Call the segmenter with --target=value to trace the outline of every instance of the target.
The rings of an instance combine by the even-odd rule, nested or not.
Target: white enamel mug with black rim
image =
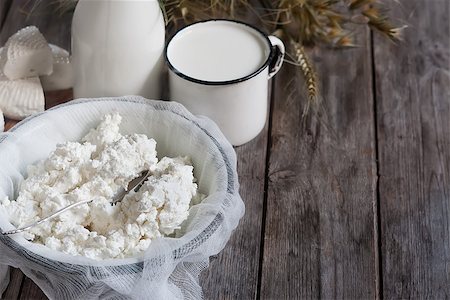
[[[169,41],[166,47],[165,56],[169,69],[169,78],[170,100],[180,102],[194,114],[207,116],[216,122],[229,141],[236,146],[241,145],[255,138],[265,126],[268,108],[268,82],[280,69],[284,59],[285,49],[283,42],[275,36],[268,36],[253,26],[237,21],[219,19],[197,22],[180,29]]]

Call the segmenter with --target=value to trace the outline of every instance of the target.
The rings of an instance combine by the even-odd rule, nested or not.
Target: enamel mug
[[[236,146],[241,145],[255,138],[265,126],[268,108],[268,82],[279,70],[283,62],[285,48],[281,40],[273,36],[268,36],[253,26],[240,22],[228,20],[209,20],[192,24],[179,30],[169,41],[166,47],[165,57],[169,68],[169,78],[170,100],[180,102],[194,114],[207,116],[217,123],[219,127],[230,142]]]

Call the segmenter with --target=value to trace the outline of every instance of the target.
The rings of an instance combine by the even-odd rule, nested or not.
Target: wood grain
[[[256,139],[242,146],[235,148],[238,159],[238,172],[240,187],[240,194],[245,204],[245,214],[223,251],[216,258],[212,260],[209,268],[201,274],[201,283],[206,299],[255,299],[258,292],[258,283],[262,225],[263,221],[267,148],[268,138],[269,122],[266,122],[266,126]],[[249,16],[241,20],[254,24],[261,25],[259,20],[254,19],[254,16]],[[271,87],[268,97],[272,96]]]
[[[272,120],[257,139],[236,149],[242,196],[246,205],[246,214],[224,250],[211,261],[210,268],[202,274],[201,281],[207,299],[294,299],[317,298],[359,299],[376,298],[397,299],[450,298],[450,124],[450,3],[446,0],[400,0],[399,4],[391,3],[393,17],[405,20],[409,25],[403,44],[395,45],[374,34],[372,56],[369,32],[358,32],[357,41],[362,47],[345,51],[317,50],[311,54],[321,79],[324,113],[317,119],[301,122],[303,98],[290,95],[293,87],[301,88],[303,84],[301,77],[292,66],[285,65],[274,81]],[[50,42],[68,49],[70,44],[70,16],[49,14],[46,1],[30,15],[26,13],[33,7],[34,0],[0,0],[0,46],[13,33],[28,24],[37,25]],[[13,268],[10,285],[2,297],[8,299],[47,299],[38,287],[18,270]],[[46,93],[46,108],[71,99],[71,90]],[[17,123],[7,119],[7,129]],[[377,173],[379,198],[377,203]]]
[[[201,282],[206,299],[255,299],[257,291],[261,235],[262,217],[264,198],[264,182],[266,153],[268,132],[266,127],[262,133],[254,140],[236,149],[238,160],[238,171],[240,186],[240,193],[246,207],[246,212],[237,229],[233,234],[225,249],[211,262],[210,267],[201,275]]]
[[[31,299],[36,300],[46,300],[48,299],[44,293],[41,290],[30,278],[26,277],[25,277],[21,291],[19,299],[22,300],[27,300]]]
[[[365,299],[377,297],[377,284],[378,270],[375,226],[376,188],[375,139],[370,50],[370,36],[367,30],[357,35],[357,42],[363,47],[344,51],[321,50],[312,54],[322,87],[324,115],[305,122],[301,122],[304,100],[288,95],[293,87],[302,87],[301,76],[296,75],[294,66],[285,65],[276,79],[269,166],[269,184],[267,204],[267,217],[265,230],[261,293],[262,299],[308,299],[312,298],[335,299]]]
[[[12,0],[3,0],[1,1],[0,2],[0,32],[3,25],[7,16],[12,3]]]
[[[23,273],[18,269],[12,268],[11,267],[10,279],[10,283],[5,291],[2,296],[2,299],[9,300],[14,300],[18,299],[21,289],[22,284],[24,277]]]
[[[383,280],[383,294],[386,299],[448,299],[450,294],[450,155],[450,24],[448,19],[450,13],[449,0],[419,0],[413,1],[403,0],[400,5],[392,4],[393,14],[407,21],[409,26],[405,33],[405,41],[398,45],[383,42],[377,34],[374,40],[379,148],[380,196]]]

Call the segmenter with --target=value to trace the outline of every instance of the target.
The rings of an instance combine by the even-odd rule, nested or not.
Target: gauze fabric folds
[[[142,133],[156,139],[158,156],[190,156],[194,165],[194,172],[200,192],[208,196],[201,202],[191,207],[189,216],[175,236],[156,239],[140,257],[97,261],[82,257],[73,256],[52,250],[44,246],[26,241],[20,234],[12,236],[0,236],[0,288],[4,288],[8,282],[7,265],[19,268],[39,286],[50,299],[202,299],[202,291],[198,279],[199,273],[208,266],[209,258],[222,250],[244,213],[244,205],[238,191],[239,187],[236,168],[237,162],[234,150],[215,124],[207,118],[194,116],[178,103],[148,100],[135,96],[115,98],[83,99],[67,103],[26,119],[11,131],[0,135],[0,197],[16,198],[19,184],[25,178],[27,166],[47,157],[57,144],[67,141],[78,141],[92,128],[96,127],[103,115],[118,111],[122,117],[121,134]],[[8,222],[4,211],[0,210],[0,226],[3,231],[15,228]]]

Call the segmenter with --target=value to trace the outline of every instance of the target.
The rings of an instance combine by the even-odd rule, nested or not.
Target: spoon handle
[[[90,202],[94,200],[84,200],[69,205],[63,208],[44,218],[38,221],[23,227],[8,231],[2,232],[1,231],[1,235],[10,235],[19,233],[27,230],[33,227],[43,223],[61,214],[66,211],[83,204],[89,203]]]
[[[2,235],[10,235],[19,233],[27,230],[33,227],[43,223],[55,217],[68,210],[83,204],[91,203],[94,200],[90,200],[85,200],[74,203],[67,206],[40,220],[24,227],[19,228],[12,230],[0,233]],[[111,204],[115,204],[118,202],[122,201],[125,196],[129,193],[129,191],[133,190],[137,191],[147,179],[150,175],[150,171],[144,171],[136,178],[131,181],[128,185],[127,190],[121,188],[117,194],[112,198]]]

